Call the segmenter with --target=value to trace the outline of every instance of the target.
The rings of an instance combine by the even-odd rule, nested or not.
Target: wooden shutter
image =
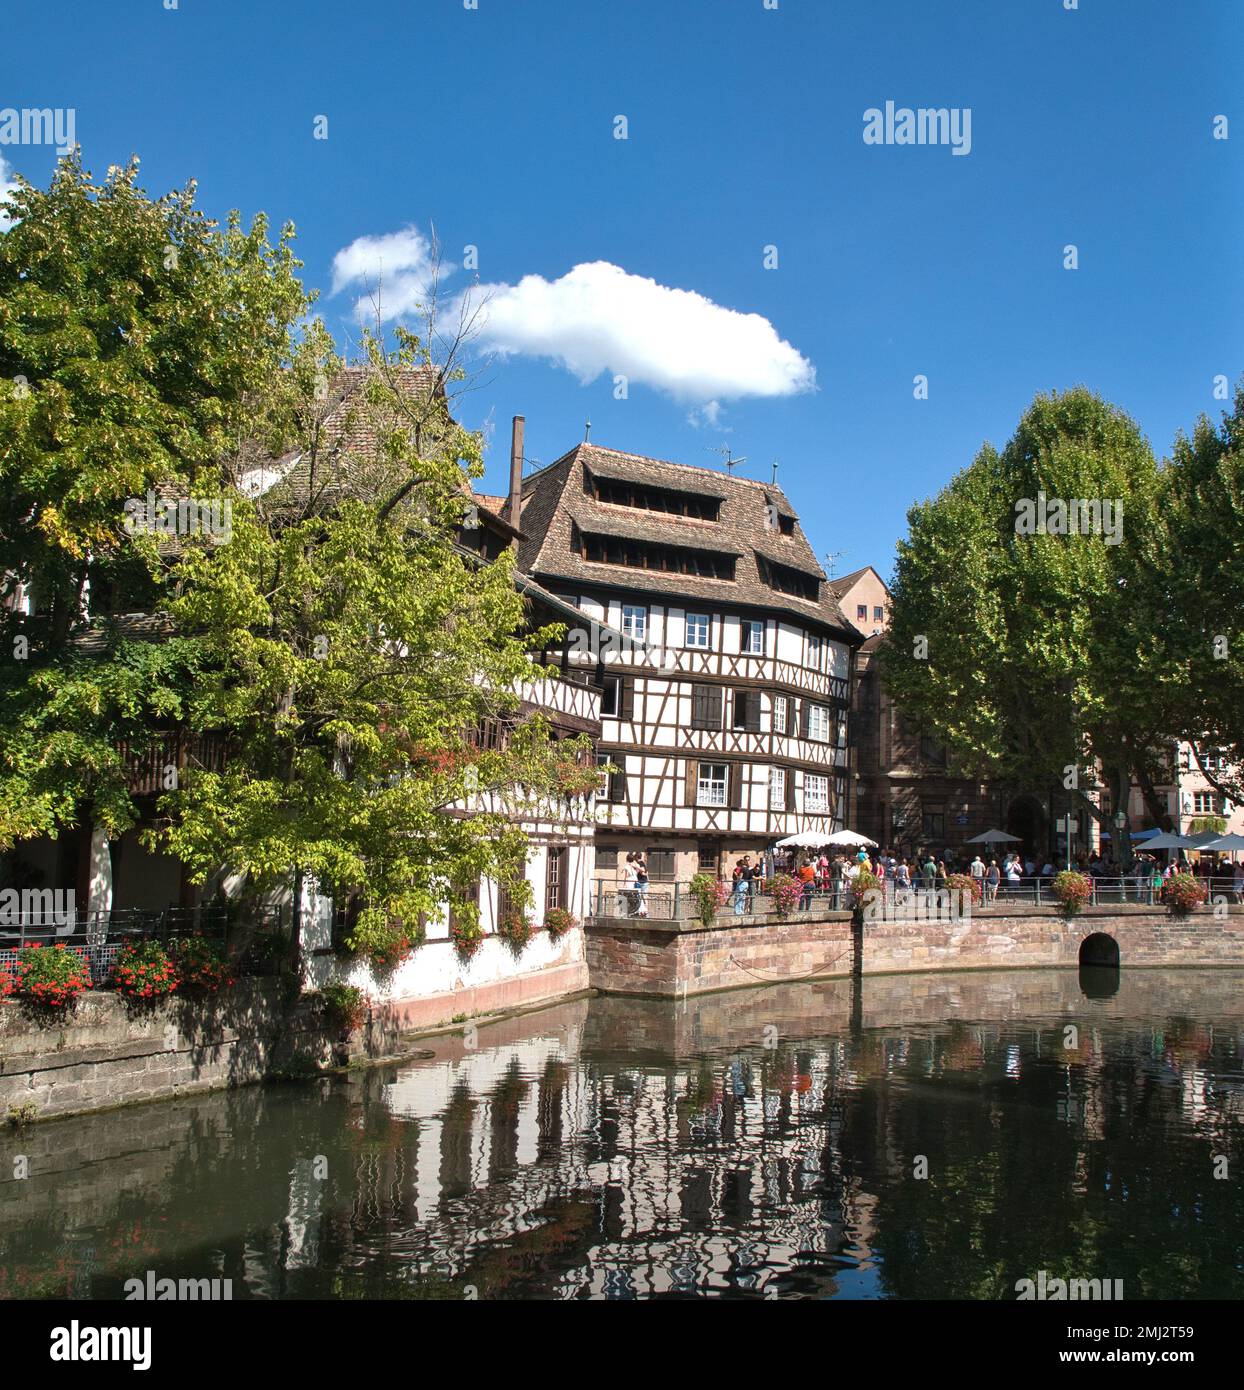
[[[760,728],[760,699],[758,690],[742,692],[745,700],[745,712],[744,727],[746,731],[759,732]]]
[[[810,735],[810,719],[813,702],[806,698],[801,701],[800,720],[801,727],[800,732],[802,738],[808,739]]]
[[[697,760],[686,759],[686,778],[685,789],[686,805],[693,808],[697,803],[698,771],[699,765]]]
[[[744,764],[733,763],[729,765],[728,772],[729,785],[728,794],[729,806],[733,809],[739,809],[742,805],[743,775],[745,768]]]
[[[793,812],[795,808],[795,770],[792,766],[785,769],[785,809],[789,812]]]
[[[618,699],[619,711],[619,718],[626,720],[634,719],[634,699],[635,693],[634,678],[629,676],[620,678]]]
[[[708,698],[711,688],[703,685],[692,685],[692,703],[691,724],[694,729],[706,729],[710,727],[708,720]]]
[[[619,770],[609,777],[608,799],[613,803],[626,801],[626,774],[623,757],[619,756],[613,763]]]

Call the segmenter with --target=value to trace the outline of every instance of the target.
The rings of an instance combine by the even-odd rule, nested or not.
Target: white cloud
[[[516,285],[490,285],[479,292],[489,297],[481,316],[480,341],[504,356],[514,354],[549,358],[568,369],[586,384],[605,372],[657,389],[681,401],[698,403],[710,424],[716,421],[721,399],[786,396],[810,390],[815,387],[815,368],[760,315],[725,308],[696,292],[669,287],[606,262],[581,263],[552,283],[537,275],[524,276]]]
[[[378,296],[382,320],[401,319],[415,312],[427,298],[436,260],[433,243],[413,225],[384,235],[359,237],[334,256],[332,293],[336,294],[350,285],[364,291],[355,304],[356,315],[362,320],[375,317]],[[445,277],[456,268],[453,264],[441,261],[438,275]]]
[[[17,185],[9,177],[9,168],[3,156],[0,154],[0,204],[3,205],[9,194],[16,191]],[[0,232],[7,232],[12,224],[11,220],[5,215],[1,205],[0,207]]]

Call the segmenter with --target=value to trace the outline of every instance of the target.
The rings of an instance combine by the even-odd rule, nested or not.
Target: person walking
[[[969,872],[974,882],[980,889],[982,902],[984,899],[984,881],[986,869],[983,861],[978,852],[969,867]]]
[[[992,859],[985,873],[986,901],[995,902],[997,898],[1001,876],[996,859]]]

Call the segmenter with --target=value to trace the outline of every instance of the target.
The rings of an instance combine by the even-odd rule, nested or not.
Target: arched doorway
[[[1084,966],[1097,966],[1118,969],[1120,962],[1120,953],[1117,939],[1105,933],[1095,932],[1084,938],[1079,949],[1079,965]]]
[[[1023,855],[1038,860],[1038,866],[1048,847],[1047,815],[1042,804],[1033,794],[1024,794],[1013,799],[1008,807],[1006,829],[1008,833],[1019,837],[1023,846],[1008,846],[1012,848],[1020,848]]]

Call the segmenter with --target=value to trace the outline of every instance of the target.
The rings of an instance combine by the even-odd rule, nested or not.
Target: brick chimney
[[[519,529],[521,522],[521,497],[525,418],[519,414],[512,418],[512,433],[509,496],[506,518],[512,526]]]

